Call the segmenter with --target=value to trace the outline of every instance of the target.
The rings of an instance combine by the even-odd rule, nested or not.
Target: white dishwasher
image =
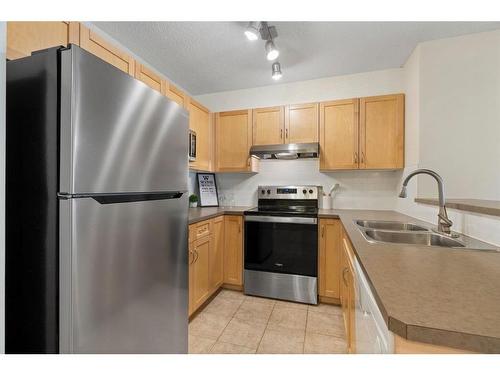
[[[355,305],[356,343],[356,353],[377,354],[394,353],[394,338],[392,332],[389,331],[381,312],[378,307],[368,281],[356,258],[355,261],[355,281],[356,289],[355,293],[356,297]]]

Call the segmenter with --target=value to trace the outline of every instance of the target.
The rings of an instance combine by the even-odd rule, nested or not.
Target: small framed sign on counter
[[[215,174],[211,173],[197,173],[198,189],[199,193],[200,207],[217,207],[219,206]]]

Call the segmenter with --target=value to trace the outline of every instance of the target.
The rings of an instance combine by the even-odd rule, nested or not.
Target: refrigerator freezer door
[[[72,194],[81,193],[107,193],[187,190],[188,159],[188,114],[182,107],[134,78],[76,46],[61,52],[61,167],[60,192]]]
[[[186,192],[181,198],[132,202],[102,204],[92,198],[60,200],[60,353],[187,353],[188,319],[187,198]]]

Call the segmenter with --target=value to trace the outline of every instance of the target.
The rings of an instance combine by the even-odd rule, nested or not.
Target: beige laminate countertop
[[[209,219],[215,217],[226,214],[227,215],[243,215],[244,211],[249,209],[253,207],[241,206],[228,206],[224,207],[209,207],[189,208],[188,215],[188,223],[191,224],[201,221]]]
[[[393,211],[347,210],[320,210],[319,216],[324,218],[328,217],[340,219],[352,243],[358,260],[371,284],[376,300],[390,330],[406,339],[485,353],[500,353],[500,252],[491,252],[417,245],[369,243],[363,236],[354,222],[355,219],[402,220],[418,224],[430,224]]]

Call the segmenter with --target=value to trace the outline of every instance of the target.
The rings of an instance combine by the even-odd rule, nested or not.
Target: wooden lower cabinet
[[[346,333],[348,353],[356,353],[355,340],[356,335],[355,316],[355,292],[356,290],[354,268],[354,254],[349,240],[346,235],[344,230],[342,230],[342,243],[341,266],[341,302]]]
[[[190,316],[195,312],[223,285],[240,289],[243,284],[243,240],[242,231],[243,217],[234,215],[223,215],[189,225],[189,305],[188,312]]]
[[[190,246],[190,254],[191,262],[189,266],[189,312],[191,313],[201,306],[209,296],[210,288],[210,276],[209,259],[210,249],[213,245],[211,235],[210,235],[193,242]]]
[[[210,249],[209,259],[210,279],[210,288],[211,292],[215,292],[223,283],[224,275],[223,271],[224,269],[224,235],[225,231],[224,222],[224,216],[220,216],[212,219],[212,233],[213,245]]]
[[[224,218],[224,283],[236,287],[241,287],[243,284],[243,216],[227,215]]]
[[[339,219],[320,219],[319,236],[318,275],[319,290],[318,293],[320,297],[325,297],[329,299],[339,300],[340,296],[340,266],[341,244],[342,225]]]

